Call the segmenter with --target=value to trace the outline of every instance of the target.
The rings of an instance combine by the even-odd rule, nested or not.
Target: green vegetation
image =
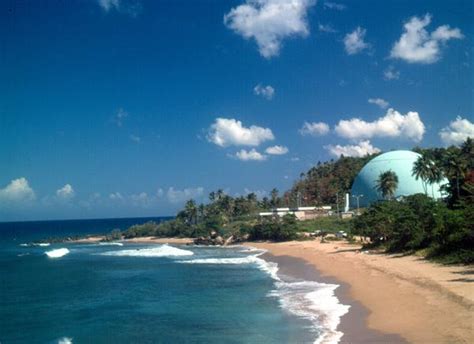
[[[385,172],[381,173],[377,181],[376,189],[381,193],[383,198],[386,199],[391,199],[394,197],[396,190],[398,186],[398,177],[395,172],[394,172],[390,170]]]
[[[349,191],[356,175],[368,160],[374,157],[354,158],[342,157],[337,160],[318,164],[306,173],[301,174],[300,179],[281,197],[276,189],[271,190],[270,197],[259,200],[253,192],[245,196],[233,197],[220,190],[210,193],[208,204],[198,204],[190,199],[174,220],[161,223],[148,223],[131,227],[121,234],[126,238],[142,236],[171,237],[194,237],[207,236],[212,230],[224,237],[232,236],[249,240],[268,240],[281,241],[303,238],[298,234],[306,232],[336,233],[343,230],[350,235],[362,235],[371,239],[371,246],[385,249],[389,252],[400,252],[417,253],[445,263],[474,263],[474,150],[472,140],[468,139],[461,147],[414,149],[422,155],[413,168],[413,176],[422,179],[426,194],[419,194],[396,200],[392,199],[398,186],[398,177],[393,171],[386,171],[380,175],[376,187],[385,199],[372,205],[353,220],[343,220],[336,217],[324,217],[306,221],[296,221],[295,216],[275,217],[259,217],[258,212],[281,206],[314,205],[328,204],[342,207],[342,197],[338,197]],[[447,197],[445,201],[428,198],[428,185],[442,180],[447,177],[448,182],[444,187]],[[116,238],[119,233],[113,232],[110,237]]]
[[[474,263],[474,150],[472,140],[468,139],[461,147],[438,148],[426,150],[418,150],[423,154],[414,166],[413,173],[417,178],[421,178],[426,186],[425,195],[421,194],[413,195],[397,201],[390,199],[373,204],[360,216],[354,220],[353,232],[360,235],[370,237],[373,246],[383,247],[390,252],[408,252],[423,251],[427,257],[446,263]],[[427,185],[441,180],[445,175],[449,182],[444,189],[448,193],[447,202],[432,199],[427,196]]]
[[[369,155],[365,157],[346,157],[342,156],[336,161],[332,160],[323,163],[319,162],[307,172],[300,175],[300,179],[294,183],[293,187],[287,192],[286,192],[282,201],[284,205],[292,206],[303,205],[335,205],[342,208],[344,200],[342,196],[350,191],[353,182],[356,176],[365,164],[377,155]]]

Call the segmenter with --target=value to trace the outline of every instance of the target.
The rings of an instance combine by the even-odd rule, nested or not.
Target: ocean
[[[264,252],[250,247],[239,246],[225,247],[206,247],[160,244],[137,244],[127,243],[93,244],[57,243],[34,245],[33,241],[51,237],[106,233],[115,228],[125,229],[134,224],[164,218],[141,218],[137,219],[120,219],[0,223],[0,343],[271,343],[310,343],[337,342],[343,334],[336,329],[342,315],[347,312],[348,306],[340,304],[334,293],[337,285],[300,280],[280,275],[277,264],[263,260]]]

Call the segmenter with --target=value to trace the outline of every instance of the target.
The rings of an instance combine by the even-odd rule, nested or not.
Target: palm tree
[[[460,181],[464,176],[468,164],[462,156],[456,152],[451,150],[448,150],[443,161],[444,168],[449,179],[454,179],[456,183],[456,199],[459,199],[460,195]]]
[[[432,174],[433,170],[432,166],[435,164],[433,162],[427,155],[423,154],[416,160],[413,166],[412,173],[412,174],[417,180],[420,179],[422,180],[423,186],[425,193],[426,195],[427,193],[427,185],[430,179],[432,179]]]
[[[273,208],[276,208],[278,205],[278,193],[279,193],[277,189],[275,188],[271,190],[271,204]]]
[[[396,190],[398,186],[398,177],[394,171],[388,170],[389,171],[382,172],[379,176],[376,187],[379,192],[381,192],[382,195],[384,199],[392,199],[395,194]]]
[[[185,212],[187,219],[188,223],[195,224],[196,224],[197,219],[198,209],[195,201],[191,199],[192,200],[188,200],[185,205]]]

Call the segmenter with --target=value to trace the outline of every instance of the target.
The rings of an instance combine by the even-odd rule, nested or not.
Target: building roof
[[[402,150],[398,150],[385,153],[378,156],[369,161],[361,170],[354,181],[351,192],[352,195],[363,195],[359,200],[359,205],[362,207],[366,206],[375,201],[382,199],[382,195],[376,190],[377,181],[381,173],[391,170],[397,174],[399,180],[397,189],[395,193],[395,197],[407,196],[418,193],[425,193],[425,187],[421,179],[416,179],[412,174],[413,165],[421,155],[412,151]],[[440,186],[448,182],[445,178],[441,183],[427,184],[427,195],[436,198],[440,198],[443,196],[440,190]],[[351,206],[356,207],[356,201],[354,197],[351,197]]]

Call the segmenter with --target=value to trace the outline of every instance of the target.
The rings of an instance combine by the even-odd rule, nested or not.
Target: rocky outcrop
[[[193,243],[196,245],[218,246],[226,246],[237,242],[241,242],[247,239],[248,239],[248,237],[244,238],[240,238],[233,235],[229,236],[226,240],[216,232],[212,231],[209,236],[205,237],[204,236],[194,239]]]

